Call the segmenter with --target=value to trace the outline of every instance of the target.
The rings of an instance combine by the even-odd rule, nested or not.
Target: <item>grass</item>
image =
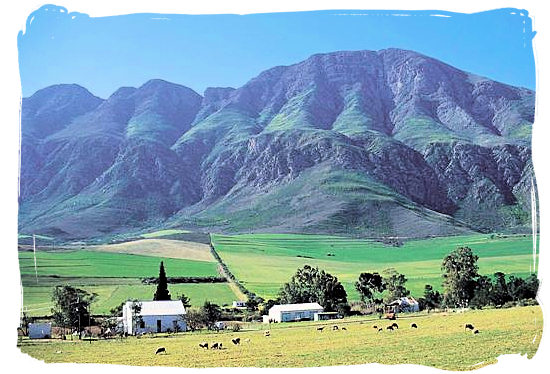
[[[316,331],[317,323],[306,322],[272,325],[270,338],[263,337],[264,326],[258,324],[238,333],[227,332],[219,333],[185,333],[165,337],[102,341],[92,343],[73,341],[22,341],[21,351],[36,358],[48,362],[100,363],[148,366],[218,367],[300,367],[361,364],[377,362],[384,364],[418,364],[449,370],[470,370],[494,363],[500,354],[526,354],[530,359],[536,353],[542,333],[542,312],[539,306],[505,309],[496,309],[432,315],[421,314],[405,316],[397,320],[400,328],[394,332],[377,333],[372,324],[385,326],[388,322],[370,318],[350,319],[338,321],[341,327],[344,323],[348,331]],[[197,344],[204,342],[222,342],[225,348],[221,350],[202,350]],[[463,330],[464,323],[473,323],[481,332],[478,336]],[[167,351],[167,355],[154,355],[157,346],[164,346]],[[230,339],[239,336],[243,342],[240,346],[231,345]],[[412,329],[407,326],[414,321],[419,329]],[[250,343],[243,343],[248,337]]]
[[[191,260],[83,250],[70,250],[72,251],[37,252],[37,263],[38,279],[35,275],[33,252],[19,252],[21,276],[23,287],[23,307],[33,316],[50,315],[52,306],[51,299],[52,289],[57,285],[69,284],[98,294],[97,299],[92,305],[92,314],[107,314],[111,308],[130,298],[151,299],[154,293],[155,285],[143,285],[139,278],[158,276],[159,262],[163,260],[168,277],[189,276],[217,276],[217,262],[212,262]],[[221,304],[229,304],[236,297],[227,283],[219,284],[172,284],[168,286],[174,297],[183,292],[190,298],[193,305],[201,305],[206,299]]]
[[[512,236],[492,239],[487,235],[458,236],[406,241],[402,247],[390,247],[376,241],[317,235],[271,234],[248,234],[235,236],[221,235],[212,235],[213,244],[220,256],[237,278],[251,291],[265,298],[274,297],[283,283],[287,282],[297,269],[306,264],[317,266],[338,277],[346,289],[351,300],[357,300],[358,296],[353,285],[361,272],[374,271],[380,272],[386,268],[393,267],[408,278],[407,287],[415,297],[422,295],[425,284],[430,284],[437,289],[441,289],[441,263],[446,254],[459,246],[470,246],[480,258],[478,262],[481,274],[492,274],[497,271],[526,277],[533,269],[532,238],[529,236]]]
[[[37,252],[37,265],[38,275],[76,276],[81,277],[147,277],[158,276],[159,262],[163,260],[168,276],[204,276],[217,275],[216,263],[201,261],[137,255],[83,250]],[[33,252],[23,252],[19,251],[19,259],[21,274],[34,274],[34,267]]]

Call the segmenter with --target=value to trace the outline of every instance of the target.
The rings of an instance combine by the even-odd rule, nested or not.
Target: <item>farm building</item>
[[[402,297],[386,305],[395,313],[402,312],[415,312],[419,311],[419,305],[417,301],[412,297]]]
[[[155,332],[180,331],[186,331],[186,326],[185,317],[186,311],[180,300],[174,301],[139,301],[137,302],[129,301],[123,305],[123,320],[124,332],[133,335],[142,333]],[[134,312],[133,307],[134,303],[141,303],[141,309],[138,315],[142,317],[140,322]]]
[[[39,339],[50,338],[51,336],[51,323],[30,323],[28,326],[28,334],[30,339]]]
[[[303,303],[299,304],[290,304],[274,305],[269,311],[267,318],[264,315],[264,321],[279,322],[286,322],[308,320],[313,320],[316,318],[316,314],[323,312],[323,308],[317,303]]]

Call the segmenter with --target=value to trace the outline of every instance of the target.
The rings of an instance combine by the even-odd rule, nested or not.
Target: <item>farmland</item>
[[[69,284],[97,294],[97,299],[92,305],[92,314],[107,314],[111,308],[130,298],[150,299],[154,292],[154,285],[141,284],[141,278],[158,276],[159,263],[163,260],[169,277],[218,276],[217,264],[209,252],[208,246],[203,244],[172,241],[163,242],[152,238],[150,244],[145,240],[133,244],[126,243],[95,247],[91,250],[83,249],[73,250],[37,251],[35,272],[33,252],[19,251],[19,259],[23,290],[23,305],[30,315],[46,315],[50,313],[51,305],[51,291],[55,285]],[[169,288],[173,296],[183,293],[190,297],[192,305],[199,305],[208,300],[221,304],[231,303],[234,298],[234,294],[225,282],[215,284],[171,284]],[[145,255],[138,255],[140,251]]]
[[[288,281],[296,269],[306,264],[317,266],[337,276],[344,285],[351,301],[359,299],[353,285],[360,272],[382,270],[391,266],[408,277],[407,286],[415,297],[421,296],[425,284],[432,284],[436,289],[441,287],[441,261],[446,254],[461,245],[470,246],[479,256],[480,274],[491,274],[498,271],[527,277],[533,267],[532,238],[528,236],[491,237],[487,235],[458,236],[406,241],[401,247],[393,247],[376,241],[317,235],[268,234],[226,235],[212,234],[212,241],[220,256],[240,282],[251,291],[265,298],[274,297],[283,283]],[[33,252],[19,251],[20,267],[24,293],[23,302],[30,315],[40,316],[51,313],[51,289],[58,284],[69,284],[83,288],[98,295],[92,306],[93,314],[104,314],[127,298],[150,299],[154,291],[154,286],[142,284],[140,278],[158,276],[159,261],[163,260],[169,277],[218,276],[217,265],[206,244],[168,239],[164,239],[164,235],[182,234],[177,231],[155,232],[151,238],[115,244],[87,246],[71,249],[37,252],[37,279],[35,273]],[[190,297],[193,305],[199,305],[208,300],[224,305],[237,298],[228,283],[215,284],[171,284],[169,288],[173,296],[183,293]]]
[[[23,341],[21,350],[35,358],[49,362],[63,362],[196,367],[217,367],[221,366],[244,367],[282,367],[348,365],[375,362],[386,364],[419,364],[450,370],[470,370],[496,362],[498,355],[521,353],[531,358],[537,350],[542,332],[542,313],[539,306],[452,313],[403,315],[398,321],[400,328],[394,332],[384,331],[379,333],[370,326],[376,324],[384,326],[389,323],[371,317],[351,318],[338,321],[339,326],[346,326],[347,331],[331,331],[330,327],[321,332],[317,331],[318,323],[306,322],[277,324],[271,326],[271,337],[263,337],[264,324],[250,324],[238,333],[229,332],[213,333],[202,332],[177,334],[167,337],[118,339],[88,343],[79,341]],[[225,348],[221,350],[202,350],[197,344],[204,341],[211,342],[222,342]],[[473,323],[481,332],[476,335],[464,331],[464,323]],[[167,355],[154,355],[157,346],[166,346]],[[231,345],[230,339],[239,336],[243,342],[240,346]],[[414,330],[408,326],[414,321],[420,328]],[[250,343],[243,341],[248,338]]]
[[[441,265],[443,257],[458,246],[470,246],[480,258],[478,262],[480,274],[492,274],[497,271],[526,277],[533,270],[533,248],[531,236],[490,237],[482,234],[463,236],[457,236],[405,241],[402,247],[392,247],[376,241],[317,235],[269,234],[248,234],[244,235],[212,235],[212,241],[221,258],[246,288],[265,298],[274,297],[283,283],[287,282],[297,269],[306,264],[317,266],[338,277],[346,289],[351,300],[359,299],[353,285],[361,271],[380,271],[391,266],[408,277],[407,287],[414,296],[421,296],[425,284],[430,284],[437,288],[441,288]]]

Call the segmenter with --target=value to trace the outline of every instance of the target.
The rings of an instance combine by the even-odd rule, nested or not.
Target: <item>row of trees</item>
[[[347,293],[338,278],[316,267],[305,265],[302,269],[298,269],[289,282],[284,284],[280,291],[276,300],[270,300],[264,304],[264,314],[273,305],[277,303],[302,303],[317,302],[327,311],[336,311],[343,315],[349,314],[350,308],[347,298]],[[390,302],[402,296],[407,296],[411,293],[404,287],[407,280],[405,275],[399,273],[393,268],[385,269],[382,275],[378,273],[361,273],[355,287],[361,296],[362,301],[370,308],[377,309],[385,302]]]
[[[444,293],[441,301],[444,306],[451,307],[467,307],[480,308],[487,305],[501,306],[511,302],[517,302],[523,300],[535,299],[538,291],[539,281],[534,273],[525,279],[510,275],[507,280],[503,272],[495,272],[492,278],[478,273],[479,268],[477,264],[478,258],[469,247],[460,247],[445,257],[442,266],[444,279],[443,283]]]
[[[535,273],[524,279],[512,275],[508,277],[503,272],[497,272],[491,277],[478,274],[478,258],[469,247],[459,247],[444,258],[442,263],[443,289],[442,294],[431,285],[426,285],[423,296],[417,299],[421,309],[432,309],[442,307],[466,307],[479,308],[490,305],[501,306],[510,303],[536,299],[539,282]],[[263,306],[266,310],[275,303],[298,303],[317,302],[327,311],[336,311],[346,315],[350,310],[345,289],[335,276],[306,264],[302,269],[298,269],[289,282],[283,285],[276,300],[270,300]],[[365,272],[360,274],[355,284],[355,288],[368,308],[375,311],[381,311],[381,307],[399,298],[409,296],[410,292],[406,287],[407,277],[392,268],[383,270],[382,274]]]

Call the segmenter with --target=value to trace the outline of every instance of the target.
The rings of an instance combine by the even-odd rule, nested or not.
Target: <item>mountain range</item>
[[[161,80],[151,80],[139,88],[123,87],[104,100],[75,84],[49,86],[22,100],[19,232],[70,238],[100,237],[155,228],[186,228],[200,231],[324,233],[374,237],[416,237],[477,232],[524,231],[530,228],[531,200],[534,176],[531,158],[531,130],[534,119],[535,93],[529,89],[514,87],[460,70],[440,61],[408,50],[388,49],[377,51],[348,51],[318,54],[291,66],[278,66],[265,71],[239,88],[207,88],[202,96],[189,88]]]

